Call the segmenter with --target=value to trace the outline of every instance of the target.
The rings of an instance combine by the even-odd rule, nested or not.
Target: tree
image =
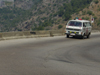
[[[60,29],[64,26],[60,25],[59,24],[58,29]]]
[[[93,14],[92,11],[87,11],[87,14],[92,15]]]
[[[69,20],[71,17],[71,15],[67,13],[65,13],[63,17],[65,21]]]
[[[58,13],[59,17],[62,17],[64,13],[64,9],[62,7],[60,8],[59,9]]]
[[[97,0],[94,1],[96,5],[97,4],[100,2]]]

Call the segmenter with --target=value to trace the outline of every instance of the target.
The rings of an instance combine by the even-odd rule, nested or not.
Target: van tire
[[[66,37],[69,38],[69,35],[67,33]]]
[[[87,36],[88,39],[90,36],[90,32]]]
[[[81,39],[84,39],[84,35],[83,36],[82,34]]]

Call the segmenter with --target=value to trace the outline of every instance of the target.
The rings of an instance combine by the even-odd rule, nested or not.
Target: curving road
[[[75,38],[69,37],[71,38],[65,38],[65,36],[48,37],[38,38],[32,38],[22,39],[10,40],[0,41],[0,75],[100,75],[100,33],[92,33],[90,39],[83,39]]]

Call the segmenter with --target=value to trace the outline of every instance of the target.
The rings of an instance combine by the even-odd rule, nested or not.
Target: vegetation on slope
[[[81,10],[89,5],[92,0],[71,0],[70,3],[63,3],[63,5],[59,7],[57,12],[55,13],[50,14],[50,16],[43,21],[44,22],[39,25],[40,26],[36,28],[34,28],[38,30],[39,27],[39,31],[41,29],[42,30],[45,28],[43,27],[52,26],[55,22],[55,21],[54,17],[58,17],[56,16],[62,17],[62,20],[65,21],[69,20],[70,19],[72,14],[75,13],[77,13]]]
[[[100,11],[100,0],[93,0],[90,5],[86,8],[85,8],[79,12],[78,13],[74,13],[71,17],[73,18],[78,17],[84,19],[92,21],[91,20],[92,16],[94,19],[94,23],[92,23],[93,27],[93,29],[100,29],[100,13],[99,15]]]
[[[1,29],[3,25],[3,30],[1,31],[10,31],[11,29],[12,28],[17,26],[18,24],[19,23],[20,23],[25,20],[30,18],[32,14],[32,12],[27,10],[23,10],[19,8],[13,8],[9,7],[1,9],[0,10],[0,19]]]
[[[32,28],[32,30],[42,30],[47,29],[45,30],[52,29],[52,27],[58,25],[58,29],[62,28],[61,22],[63,25],[63,22],[68,20],[70,19],[72,14],[74,13],[78,13],[81,10],[83,10],[83,8],[88,7],[88,6],[92,0],[70,0],[72,1],[68,0],[50,0],[50,3],[49,0],[45,3],[46,2],[41,2],[45,0],[32,0],[30,1],[35,1],[35,3],[31,8],[26,10],[21,8],[17,8],[15,4],[15,7],[13,8],[14,7],[0,8],[0,31],[20,31],[18,30],[22,31],[26,29],[26,30],[30,30],[29,29]],[[19,0],[20,2],[17,3],[23,2],[23,0]],[[17,1],[19,1],[17,0],[15,0]],[[29,28],[28,27],[29,25]]]

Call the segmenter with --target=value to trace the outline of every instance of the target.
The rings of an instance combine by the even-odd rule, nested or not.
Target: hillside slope
[[[66,21],[72,18],[71,17],[70,15],[76,12],[78,12],[78,11],[83,9],[83,8],[88,6],[92,0],[83,0],[85,1],[81,0],[77,1],[78,0],[43,0],[37,7],[33,7],[32,12],[33,10],[33,15],[31,19],[22,23],[21,25],[18,25],[20,29],[21,28],[24,26],[25,26],[24,29],[25,30],[29,29],[34,30],[42,30],[46,29],[44,30],[49,30],[53,29],[53,30],[57,29],[55,30],[60,29],[64,29],[65,27]]]
[[[0,10],[0,31],[4,32],[5,31],[19,31],[36,30],[51,30],[51,29],[55,30],[60,29],[64,29],[65,27],[66,22],[70,19],[72,14],[75,16],[73,17],[72,18],[73,18],[78,15],[82,13],[77,13],[81,10],[82,12],[83,8],[88,7],[92,0],[77,0],[79,1],[75,0],[15,0],[14,7],[9,7],[1,9]],[[77,12],[76,13],[76,14],[73,13]]]
[[[94,18],[94,23],[92,23],[93,29],[100,29],[100,0],[93,0],[88,7],[83,9],[83,10],[78,13],[74,13],[72,16],[72,19],[76,18],[74,17],[79,17],[79,18],[91,21],[91,18]]]

